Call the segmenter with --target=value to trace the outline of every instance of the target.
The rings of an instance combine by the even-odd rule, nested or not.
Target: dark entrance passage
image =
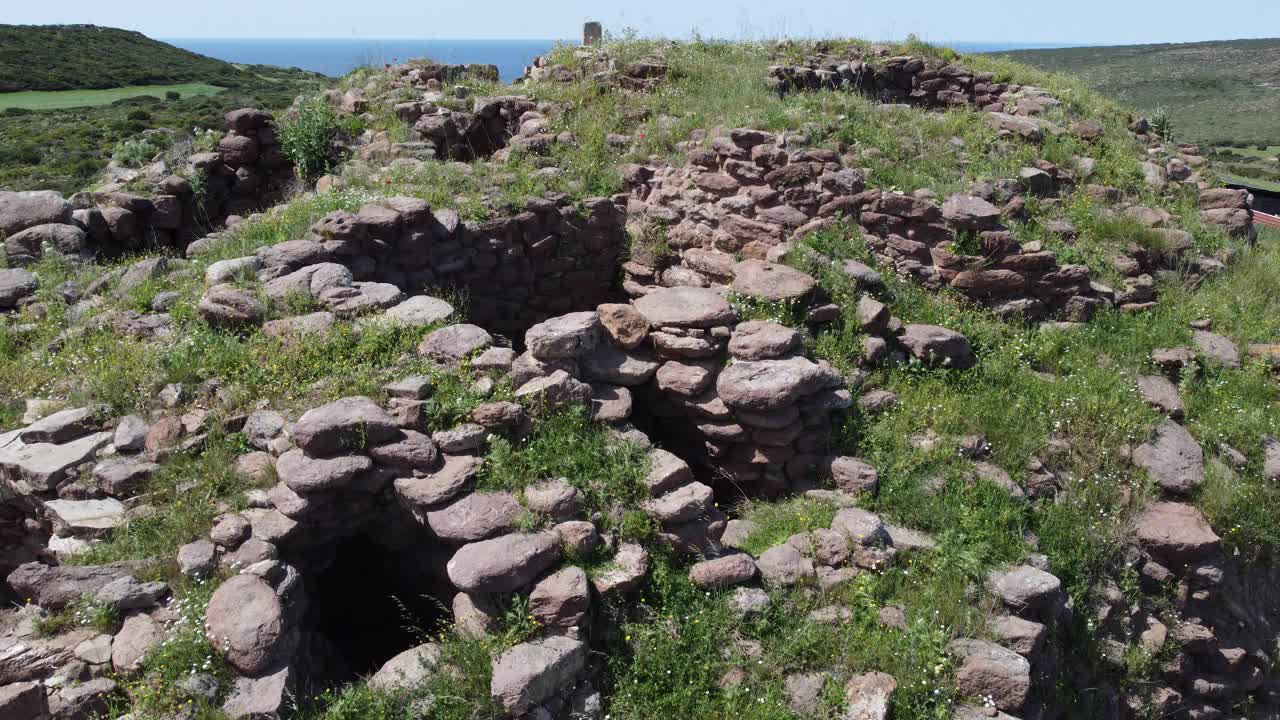
[[[412,552],[392,552],[361,535],[344,541],[338,546],[335,559],[326,569],[306,579],[310,601],[305,622],[306,631],[322,637],[331,652],[324,680],[331,682],[347,681],[373,673],[392,657],[423,642],[452,619],[447,597],[443,600],[436,596],[446,590],[415,562]]]

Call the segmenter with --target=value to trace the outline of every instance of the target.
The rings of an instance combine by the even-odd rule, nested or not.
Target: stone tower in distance
[[[602,39],[602,26],[600,22],[592,21],[584,22],[583,31],[583,45],[597,45],[601,43]]]

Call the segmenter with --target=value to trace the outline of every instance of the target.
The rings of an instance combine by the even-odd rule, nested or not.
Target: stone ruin
[[[689,145],[685,167],[624,167],[629,195],[570,206],[555,197],[528,200],[522,212],[477,224],[411,198],[393,198],[320,218],[305,237],[209,266],[200,314],[213,325],[237,329],[261,323],[269,334],[297,334],[344,319],[436,324],[453,314],[448,303],[422,293],[447,286],[468,295],[470,323],[428,333],[416,352],[443,366],[512,384],[516,401],[481,404],[461,426],[430,427],[424,417],[432,381],[416,376],[385,385],[377,398],[347,397],[291,418],[267,409],[224,420],[224,430],[243,432],[254,451],[236,459],[236,471],[275,483],[248,495],[248,508],[219,516],[208,536],[182,546],[173,562],[195,579],[225,570],[239,573],[219,587],[205,615],[207,636],[236,673],[224,710],[232,717],[272,716],[312,683],[340,682],[370,673],[375,688],[409,687],[437,670],[439,648],[403,631],[403,612],[431,630],[453,622],[465,634],[492,628],[508,595],[525,597],[541,633],[492,659],[492,697],[509,717],[600,718],[599,668],[588,651],[599,601],[638,588],[649,571],[646,549],[602,532],[601,518],[587,513],[577,478],[536,478],[520,493],[482,489],[484,448],[494,437],[522,438],[543,409],[580,406],[620,437],[645,446],[650,465],[642,509],[674,551],[697,556],[688,577],[702,589],[734,588],[730,606],[744,618],[769,607],[768,589],[811,583],[827,589],[934,543],[925,534],[888,524],[853,504],[879,485],[876,467],[828,447],[833,417],[856,405],[873,413],[895,401],[881,390],[854,397],[861,379],[806,356],[800,331],[771,321],[742,320],[736,307],[785,305],[815,328],[836,319],[841,309],[808,274],[780,263],[804,233],[856,222],[881,264],[933,288],[949,287],[1004,315],[1083,321],[1102,306],[1149,307],[1151,276],[1166,260],[1133,251],[1115,261],[1129,279],[1119,292],[1092,282],[1083,266],[1059,265],[1052,253],[1018,243],[1001,219],[1016,217],[1022,195],[1053,195],[1089,174],[1039,162],[1016,178],[945,199],[866,188],[865,174],[835,152],[808,148],[797,137],[741,128]],[[132,671],[174,618],[162,601],[169,587],[136,580],[137,564],[86,567],[40,563],[101,537],[140,507],[136,491],[169,452],[200,447],[211,419],[207,409],[154,420],[126,417],[112,426],[90,407],[58,412],[0,437],[0,539],[23,539],[0,562],[9,589],[43,609],[59,609],[85,594],[122,610],[126,623],[113,638],[79,631],[54,642],[0,627],[0,680],[8,707],[29,708],[32,717],[93,709],[113,684],[104,673]],[[1172,634],[1183,647],[1144,702],[1214,718],[1218,704],[1250,696],[1280,704],[1258,636],[1277,621],[1273,577],[1245,576],[1173,479],[1136,524],[1135,568],[1152,588],[1173,581],[1185,623],[1171,630],[1116,591],[1093,613],[1120,638],[1135,631],[1157,648]],[[1064,661],[1045,637],[1073,612],[1059,581],[1032,557],[1028,564],[994,571],[987,582],[999,606],[989,641],[969,638],[951,643],[961,693],[987,698],[990,709],[958,708],[955,717],[1036,716]],[[1033,117],[1053,99],[942,65],[895,59],[879,68],[816,65],[773,71],[792,91],[856,76],[846,87],[925,107],[977,104],[1001,132],[1033,141],[1054,129]],[[476,98],[470,114],[425,99],[398,106],[431,156],[467,158],[545,134],[545,117],[524,98]],[[977,362],[966,337],[943,327],[905,324],[875,298],[884,282],[873,268],[848,259],[835,266],[857,292],[856,322],[864,337],[860,366],[912,361],[960,369]],[[831,524],[752,556],[741,549],[752,528],[718,509],[738,497],[795,494],[821,497],[842,507]],[[260,160],[270,153],[269,119],[241,110],[211,167],[234,197],[256,142]],[[1208,188],[1199,194],[1203,219],[1239,237],[1251,235],[1248,194]],[[0,199],[0,219],[47,215],[51,247],[76,224],[54,197],[26,194]],[[326,308],[310,315],[272,320],[253,294],[228,283],[251,275],[275,301],[305,294]],[[616,291],[626,215],[641,234],[660,224],[674,256],[635,247]],[[886,707],[894,678],[871,672],[850,680],[851,695]],[[434,93],[449,73],[399,65],[386,70],[403,86]],[[0,308],[26,303],[35,288],[16,271],[0,276]],[[1192,245],[1168,218],[1128,209],[1185,253]],[[564,561],[600,547],[614,555],[609,570],[592,575]],[[1058,480],[1036,460],[1043,488],[999,483],[1014,494],[1051,497]],[[29,262],[43,241],[15,243],[9,255]],[[815,610],[816,622],[840,622],[845,608]],[[405,602],[404,607],[359,591],[373,585]],[[38,685],[55,672],[85,683]],[[347,95],[334,101],[360,112],[363,98]],[[832,259],[808,254],[809,267],[831,268]],[[1214,259],[1190,258],[1207,274]],[[488,329],[516,340],[506,348]],[[881,622],[901,622],[885,607]],[[197,255],[212,241],[186,246]]]
[[[927,192],[911,195],[866,188],[864,171],[846,166],[835,151],[788,146],[789,138],[742,127],[712,139],[709,148],[690,149],[688,165],[680,168],[629,166],[623,170],[633,197],[630,214],[666,226],[665,243],[680,253],[678,257],[637,257],[626,265],[626,290],[635,297],[665,285],[723,286],[735,282],[735,252],[758,261],[778,260],[790,248],[790,239],[833,226],[841,219],[859,224],[876,256],[903,275],[913,276],[932,288],[951,287],[1003,314],[1037,318],[1052,316],[1084,321],[1114,293],[1090,281],[1085,266],[1060,266],[1052,252],[1023,248],[1001,221],[1001,209],[979,195],[957,195],[940,204]],[[978,191],[992,199],[994,188]]]
[[[431,210],[424,201],[412,198],[393,198],[363,206],[358,213],[332,212],[315,223],[307,237],[262,248],[254,255],[214,263],[205,277],[210,287],[198,310],[216,326],[238,328],[266,322],[266,311],[252,293],[225,284],[236,277],[252,273],[263,283],[266,296],[283,304],[293,295],[317,300],[325,309],[308,315],[270,321],[266,330],[274,334],[308,330],[331,325],[335,317],[352,318],[386,309],[391,317],[408,322],[432,322],[443,317],[421,302],[425,289],[450,289],[465,297],[471,318],[489,328],[515,337],[535,323],[572,308],[597,304],[612,295],[618,258],[625,243],[622,214],[617,205],[604,198],[585,200],[581,209],[546,198],[529,199],[522,213],[481,222],[463,221],[452,209]]]
[[[5,253],[10,268],[32,264],[49,248],[70,256],[109,259],[146,249],[172,248],[180,252],[194,241],[227,222],[283,200],[294,184],[293,169],[276,140],[271,115],[258,110],[242,109],[226,114],[226,131],[216,151],[190,155],[187,168],[178,175],[162,160],[116,177],[92,192],[79,193],[66,200],[54,191],[0,192],[0,236],[5,238]],[[202,195],[197,197],[189,177],[201,176]],[[143,196],[132,190],[141,181],[151,190]]]
[[[1006,117],[1035,117],[1062,104],[1044,88],[997,82],[993,73],[976,73],[941,59],[917,56],[902,56],[877,59],[861,56],[842,58],[819,54],[797,66],[775,65],[766,69],[765,84],[779,94],[823,89],[846,90],[865,94],[883,103],[908,105],[933,109],[961,106],[971,106]]]
[[[324,94],[329,103],[346,113],[371,117],[376,106],[385,106],[402,122],[411,127],[408,141],[396,142],[378,133],[356,140],[356,155],[363,159],[393,156],[421,161],[436,160],[468,161],[489,157],[509,145],[544,154],[556,137],[522,130],[525,125],[546,118],[529,98],[517,95],[472,97],[466,85],[457,86],[448,94],[448,85],[473,79],[496,82],[499,76],[494,65],[411,64],[385,66],[385,77],[373,80],[363,88],[353,88],[344,93],[334,90]]]

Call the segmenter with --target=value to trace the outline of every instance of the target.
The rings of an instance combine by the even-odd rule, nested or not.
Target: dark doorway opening
[[[333,562],[307,579],[309,601],[306,630],[321,636],[339,662],[326,668],[327,680],[333,682],[349,681],[375,672],[387,661],[398,654],[422,643],[452,619],[445,587],[421,563],[412,551],[391,551],[361,534],[338,544]]]

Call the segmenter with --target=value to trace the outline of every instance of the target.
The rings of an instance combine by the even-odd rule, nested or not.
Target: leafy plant
[[[335,161],[333,143],[344,126],[333,107],[322,97],[311,97],[303,100],[298,106],[295,113],[277,124],[279,140],[285,153],[293,163],[300,177],[310,182],[332,169]]]
[[[116,145],[111,158],[116,164],[126,167],[138,168],[151,161],[162,149],[147,139],[138,138],[124,141]]]
[[[1174,124],[1168,107],[1163,105],[1158,107],[1153,111],[1150,123],[1152,131],[1160,138],[1167,142],[1174,142]]]

